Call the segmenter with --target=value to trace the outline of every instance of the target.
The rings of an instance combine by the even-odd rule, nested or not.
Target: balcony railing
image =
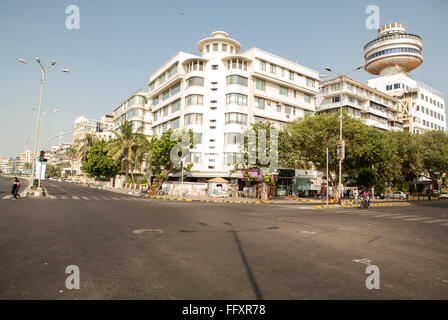
[[[364,46],[364,50],[365,50],[370,46],[379,42],[390,41],[388,40],[405,39],[410,39],[417,40],[421,41],[421,37],[417,35],[409,34],[401,34],[399,35],[395,35],[387,36],[375,39],[371,41]]]

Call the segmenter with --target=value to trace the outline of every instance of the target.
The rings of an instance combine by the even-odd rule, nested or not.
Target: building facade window
[[[225,144],[239,144],[241,143],[241,139],[242,135],[241,133],[226,133],[225,132],[224,137]]]
[[[186,104],[187,106],[192,105],[203,105],[203,95],[198,95],[194,94],[186,97]]]
[[[315,86],[315,80],[310,78],[307,78],[307,86],[312,87],[314,88]]]
[[[228,124],[233,124],[231,123],[247,125],[247,114],[237,113],[226,113],[225,116],[225,123]]]
[[[259,109],[263,109],[264,111],[265,107],[265,99],[257,97],[255,97],[254,102],[255,107]]]
[[[248,79],[244,77],[237,75],[229,75],[231,76],[227,76],[227,85],[233,84],[237,84],[248,87]]]
[[[193,71],[203,71],[204,69],[204,63],[201,61],[194,60],[196,61],[192,61],[187,64],[186,69],[187,73]]]
[[[204,86],[204,78],[200,77],[192,77],[187,80],[187,87],[196,86]]]
[[[259,79],[257,79],[255,80],[256,84],[256,89],[264,91],[266,90],[266,81]]]
[[[180,100],[178,100],[174,102],[171,105],[171,113],[175,112],[180,110]]]
[[[311,96],[307,94],[304,94],[304,100],[306,103],[310,103],[311,101]]]
[[[168,74],[168,78],[170,78],[176,74],[177,72],[177,63],[171,67],[168,71],[167,74]]]
[[[288,96],[288,88],[281,86],[279,88],[279,94],[281,95]]]
[[[184,119],[185,121],[185,125],[196,124],[202,125],[202,114],[198,113],[191,113],[186,115],[185,115]]]
[[[231,104],[235,104],[243,106],[247,106],[247,95],[245,95],[237,93],[231,93],[226,95],[226,103],[227,105]]]

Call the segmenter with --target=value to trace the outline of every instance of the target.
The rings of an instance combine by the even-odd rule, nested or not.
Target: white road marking
[[[51,196],[48,198],[53,199],[57,199],[57,197],[53,195],[49,195]]]
[[[351,211],[353,212],[342,212],[340,213],[349,214],[359,214],[362,212],[357,212]]]
[[[115,197],[111,197],[112,200],[120,200],[120,198]]]
[[[404,219],[402,220],[409,221],[418,221],[422,220],[435,219],[432,217],[417,217],[419,218],[414,218]]]
[[[61,199],[68,199],[68,197],[64,195],[63,196],[62,194]]]
[[[445,224],[440,224],[443,226],[448,226],[448,223],[443,223]]]
[[[77,200],[81,199],[80,198],[76,196],[72,196],[73,199]]]
[[[422,221],[420,222],[425,223],[437,223],[444,222],[442,223],[448,222],[448,219],[435,219],[437,220]]]
[[[394,217],[389,217],[389,219],[398,219],[407,218],[416,217],[416,215],[398,215]]]
[[[97,197],[92,196],[92,199],[95,200],[101,200]]]
[[[84,200],[91,200],[89,198],[85,196],[82,196],[80,197]]]
[[[378,215],[374,217],[376,218],[383,217],[387,217],[396,216],[396,214],[381,214],[383,215]]]
[[[12,197],[12,195],[6,195],[2,198],[5,199],[11,199]]]
[[[111,200],[109,198],[105,197],[100,197],[104,200]]]

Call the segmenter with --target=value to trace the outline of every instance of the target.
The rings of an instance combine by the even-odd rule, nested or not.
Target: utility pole
[[[38,109],[37,122],[35,136],[34,148],[33,157],[34,157],[32,175],[32,183],[33,187],[35,184],[34,182],[36,174],[36,166],[38,141],[39,137],[40,125],[41,109],[43,96],[43,92],[45,80],[46,73],[50,70],[50,68],[56,64],[56,60],[53,60],[51,64],[46,68],[43,67],[41,63],[40,58],[36,57],[35,60],[39,65],[42,73],[41,80],[41,85],[39,102]],[[40,184],[41,176],[39,172],[39,174],[37,188],[40,189]],[[22,63],[27,64],[27,61],[21,58],[17,60]],[[65,73],[69,73],[71,71],[68,69],[62,69],[61,71]]]
[[[329,169],[328,171],[329,163],[329,159],[328,148],[326,148],[326,203],[328,206],[329,202],[329,175]]]

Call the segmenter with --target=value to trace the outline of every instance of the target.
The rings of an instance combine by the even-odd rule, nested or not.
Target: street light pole
[[[342,141],[343,140],[342,135],[342,131],[343,111],[343,76],[340,76],[340,141]],[[342,158],[340,158],[339,161],[339,187],[338,185],[339,193],[339,198],[341,201],[343,193],[342,173]]]
[[[343,137],[342,139],[342,134],[343,106],[343,78],[352,72],[355,71],[359,70],[365,66],[361,65],[356,68],[342,75],[332,70],[332,69],[328,67],[324,68],[329,72],[331,72],[337,75],[340,80],[340,117],[339,115],[340,123],[340,133],[339,138],[342,144]],[[339,181],[338,190],[339,198],[339,202],[341,202],[343,192],[342,173],[342,158],[340,158],[339,161]],[[345,151],[345,146],[344,148],[344,153]]]
[[[42,73],[41,80],[41,86],[39,102],[38,109],[37,121],[35,137],[34,148],[33,152],[34,160],[32,174],[32,183],[33,187],[36,174],[36,165],[35,161],[37,160],[37,151],[39,135],[40,127],[41,105],[42,107],[43,92],[45,80],[46,73],[50,70],[50,68],[56,64],[56,60],[53,60],[51,64],[45,69],[41,63],[40,58],[36,57],[35,60],[39,65]],[[27,65],[27,61],[19,57],[18,61]],[[39,172],[38,183],[37,188],[40,188],[40,181],[41,175]],[[62,69],[61,71],[65,73],[69,73],[71,71],[68,69]]]
[[[37,149],[39,133],[40,125],[41,105],[42,103],[43,93],[45,78],[45,69],[42,68],[41,86],[39,103],[38,108],[37,123],[35,136],[34,149],[33,153],[34,159],[35,161],[37,157]],[[36,167],[35,163],[33,163],[32,184],[33,186],[36,172]],[[39,171],[39,178],[38,189],[40,186],[40,177],[41,175]]]

